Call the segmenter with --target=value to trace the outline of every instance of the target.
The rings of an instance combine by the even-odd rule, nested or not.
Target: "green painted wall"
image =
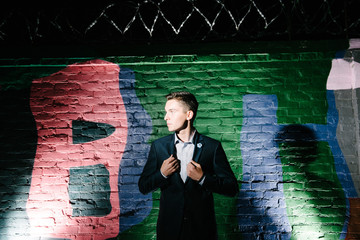
[[[255,239],[262,236],[266,239],[270,236],[286,239],[341,239],[346,235],[346,212],[349,208],[344,188],[351,180],[344,185],[343,179],[339,179],[339,175],[350,175],[347,171],[339,172],[335,158],[328,141],[320,140],[310,144],[299,142],[292,144],[286,141],[278,145],[280,162],[276,166],[282,175],[282,181],[272,183],[283,186],[283,189],[256,189],[255,185],[260,182],[255,173],[244,172],[244,159],[242,151],[247,143],[253,143],[255,138],[261,138],[263,129],[276,126],[299,125],[328,126],[329,107],[334,102],[329,102],[326,84],[331,67],[331,62],[337,52],[346,49],[346,43],[337,41],[318,42],[274,43],[214,44],[194,47],[184,46],[169,46],[149,48],[131,49],[119,48],[112,53],[104,50],[94,53],[74,52],[64,56],[57,52],[57,56],[49,56],[45,51],[36,53],[37,57],[31,57],[27,51],[23,57],[5,57],[0,59],[0,70],[1,74],[0,91],[2,95],[1,109],[3,132],[1,140],[2,161],[1,174],[3,185],[0,189],[2,215],[1,222],[0,238],[10,239],[14,236],[28,236],[30,227],[26,212],[26,201],[19,202],[16,197],[8,197],[9,194],[26,197],[29,190],[34,153],[34,148],[19,148],[27,154],[15,154],[18,148],[15,144],[19,139],[11,139],[11,132],[21,133],[22,125],[18,118],[19,111],[24,114],[29,136],[36,136],[32,114],[28,105],[30,88],[33,80],[53,74],[71,64],[84,62],[93,59],[101,59],[117,65],[122,69],[131,69],[134,73],[134,90],[137,95],[129,100],[129,105],[137,99],[151,119],[151,134],[146,144],[169,133],[163,120],[164,114],[165,95],[172,91],[187,90],[195,94],[200,104],[195,126],[199,132],[221,141],[238,181],[240,189],[246,193],[246,197],[227,198],[215,194],[215,200],[219,239]],[[262,123],[258,126],[244,132],[244,103],[243,98],[247,95],[273,95],[277,98],[276,123]],[[152,208],[149,214],[141,216],[142,221],[119,233],[114,239],[155,239],[156,221],[158,212],[160,193],[157,191],[152,194]],[[274,205],[262,205],[261,199],[251,193],[260,194],[263,190],[263,198],[267,198],[267,194],[284,194],[284,203],[274,202]],[[257,205],[269,212],[268,216],[246,212],[248,208]],[[284,207],[287,215],[272,222],[278,210]],[[265,147],[259,146],[254,158],[264,157]],[[324,128],[320,134],[332,136],[331,129]],[[135,112],[134,116],[139,120],[146,117]],[[252,175],[252,181],[245,180],[244,175]],[[141,127],[132,134],[141,134]],[[135,184],[138,173],[134,173],[133,180]],[[257,218],[261,219],[257,225],[253,222]],[[94,84],[101,84],[100,80],[95,80]],[[129,195],[136,190],[127,190]],[[17,213],[15,217],[8,212]],[[302,161],[293,161],[301,157]],[[244,188],[250,184],[253,188]],[[343,164],[340,169],[348,167]],[[16,174],[11,172],[17,168]],[[278,230],[284,225],[283,231]],[[4,129],[10,126],[10,130]]]

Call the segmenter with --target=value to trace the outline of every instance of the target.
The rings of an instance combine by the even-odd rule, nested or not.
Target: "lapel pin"
[[[202,146],[202,143],[198,143],[197,146],[199,148],[203,147]]]

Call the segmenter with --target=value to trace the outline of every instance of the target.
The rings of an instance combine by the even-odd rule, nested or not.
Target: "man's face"
[[[189,120],[192,118],[192,111],[187,108],[182,102],[174,99],[170,100],[168,100],[165,106],[166,115],[165,115],[164,119],[166,120],[169,132],[170,131],[179,131],[186,128]]]

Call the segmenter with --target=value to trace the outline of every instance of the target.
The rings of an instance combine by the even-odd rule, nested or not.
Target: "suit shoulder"
[[[220,144],[222,143],[220,141],[210,137],[203,135],[201,135],[202,138],[205,142],[217,145]]]
[[[157,138],[159,139],[154,140],[152,144],[156,144],[154,145],[158,144],[171,141],[172,137],[173,139],[173,134],[168,135],[163,137]]]

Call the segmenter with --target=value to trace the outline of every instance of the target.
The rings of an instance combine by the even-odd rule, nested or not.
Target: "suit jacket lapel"
[[[194,138],[194,143],[195,147],[194,148],[193,161],[198,162],[204,145],[203,139],[202,135],[197,132],[196,131]],[[187,177],[185,184],[189,181],[189,179],[191,178]]]
[[[170,142],[166,143],[168,144],[167,150],[168,149],[170,155],[168,156],[173,155],[175,158],[176,156],[176,150],[174,140],[175,142],[175,136],[173,133],[170,139]]]
[[[177,158],[175,143],[175,134],[172,134],[172,137],[170,138],[170,142],[166,143],[168,144],[167,148],[169,153],[169,156],[172,155],[176,158]],[[176,180],[176,182],[181,182],[181,184],[184,184],[183,180],[181,179],[180,172],[178,171],[173,174],[173,178],[177,179]]]
[[[202,135],[197,132],[196,133],[194,137],[194,143],[195,145],[193,159],[196,162],[200,161],[199,160],[200,155],[204,146],[203,146],[204,144]]]

